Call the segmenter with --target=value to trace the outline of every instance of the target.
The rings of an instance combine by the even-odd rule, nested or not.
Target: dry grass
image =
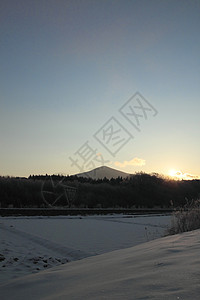
[[[172,217],[172,222],[171,227],[168,231],[169,234],[175,234],[194,230],[200,228],[200,199],[199,199],[186,204],[184,207],[174,213]]]

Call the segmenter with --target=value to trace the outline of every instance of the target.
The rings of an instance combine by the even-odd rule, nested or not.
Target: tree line
[[[108,180],[107,178],[95,180],[89,178],[73,176],[49,175],[32,175],[28,178],[10,177],[0,177],[0,207],[4,208],[11,207],[17,208],[28,207],[33,207],[44,208],[53,205],[57,207],[95,208],[152,208],[159,207],[163,208],[176,207],[183,207],[189,201],[200,198],[200,180],[187,180],[175,181],[156,174],[137,173],[124,179],[120,177]]]

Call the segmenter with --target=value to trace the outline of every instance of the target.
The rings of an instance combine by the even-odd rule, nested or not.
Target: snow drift
[[[200,230],[162,238],[132,247],[127,249],[119,250],[69,263],[65,265],[61,265],[36,274],[29,275],[9,282],[0,286],[0,290],[1,300],[28,299],[60,299],[147,299],[199,299],[200,291]]]

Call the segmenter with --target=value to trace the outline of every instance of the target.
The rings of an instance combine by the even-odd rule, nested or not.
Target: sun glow
[[[168,171],[169,176],[174,177],[176,176],[177,172],[175,169],[171,169],[170,171],[169,169],[169,173]]]
[[[183,173],[182,171],[173,169],[170,169],[168,173],[168,175],[174,179],[175,180],[187,180],[200,179],[200,176],[194,175],[187,173]]]
[[[171,169],[171,171],[170,169],[168,173],[169,175],[169,176],[176,180],[187,179],[184,177],[188,177],[185,175],[188,175],[183,173],[179,170]]]

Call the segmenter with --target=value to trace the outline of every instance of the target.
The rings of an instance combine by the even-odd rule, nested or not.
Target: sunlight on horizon
[[[172,179],[177,180],[187,180],[200,179],[200,177],[196,175],[194,175],[187,173],[183,173],[182,171],[173,169],[170,169],[168,173],[168,174]]]

